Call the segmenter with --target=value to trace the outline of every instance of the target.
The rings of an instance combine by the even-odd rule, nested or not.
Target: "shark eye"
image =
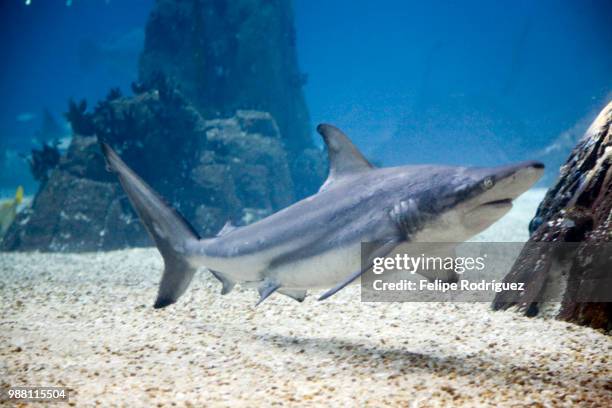
[[[482,184],[485,189],[489,189],[493,187],[494,183],[493,179],[492,177],[488,177],[486,178],[485,178]]]

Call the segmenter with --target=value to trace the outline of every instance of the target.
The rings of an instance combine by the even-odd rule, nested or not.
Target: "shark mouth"
[[[500,199],[487,202],[486,202],[480,205],[482,206],[503,206],[512,205],[512,199],[510,198],[503,198],[505,199]]]

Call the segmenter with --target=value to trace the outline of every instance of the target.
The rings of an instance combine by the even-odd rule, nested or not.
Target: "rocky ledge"
[[[117,150],[127,163],[191,222],[203,236],[215,234],[228,219],[236,224],[248,223],[290,204],[301,191],[307,191],[320,182],[325,171],[322,151],[312,148],[303,150],[298,156],[301,174],[292,176],[287,151],[274,118],[267,112],[238,110],[234,116],[223,119],[205,120],[179,92],[163,83],[149,90],[137,89],[137,95],[123,98],[116,90],[91,113],[87,112],[85,104],[72,104],[68,116],[75,134],[68,150],[44,182],[30,209],[21,213],[7,233],[1,246],[5,250],[78,251],[107,250],[149,244],[148,238],[114,176],[105,170],[105,165],[97,140],[103,140]]]

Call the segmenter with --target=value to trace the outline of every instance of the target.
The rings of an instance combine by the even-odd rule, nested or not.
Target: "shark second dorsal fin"
[[[321,189],[327,188],[332,183],[343,176],[350,175],[373,169],[374,167],[363,155],[343,132],[334,126],[326,124],[321,124],[317,126],[317,132],[322,136],[327,148],[329,161],[329,174],[327,179]]]
[[[221,230],[217,233],[217,236],[222,236],[238,228],[239,227],[234,226],[231,221],[228,220],[224,225]]]

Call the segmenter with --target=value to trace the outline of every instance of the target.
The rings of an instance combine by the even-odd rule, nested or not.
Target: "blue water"
[[[491,164],[533,158],[548,159],[543,150],[552,145],[564,156],[595,114],[612,95],[612,3],[608,0],[563,1],[559,0],[497,2],[485,1],[347,1],[296,0],[294,4],[300,69],[308,75],[305,91],[313,125],[323,121],[341,126],[376,163],[389,164],[432,162],[459,164]],[[17,184],[25,184],[31,191],[35,186],[23,161],[16,156],[41,143],[35,138],[46,108],[56,119],[66,134],[70,134],[62,117],[70,97],[87,99],[92,105],[116,85],[126,92],[137,74],[137,59],[142,45],[143,29],[153,0],[73,0],[68,7],[65,1],[37,0],[8,0],[0,2],[2,73],[0,77],[0,147],[11,163],[10,175],[5,165],[0,176],[0,189],[12,189]],[[82,51],[93,43],[109,52],[90,56]]]

